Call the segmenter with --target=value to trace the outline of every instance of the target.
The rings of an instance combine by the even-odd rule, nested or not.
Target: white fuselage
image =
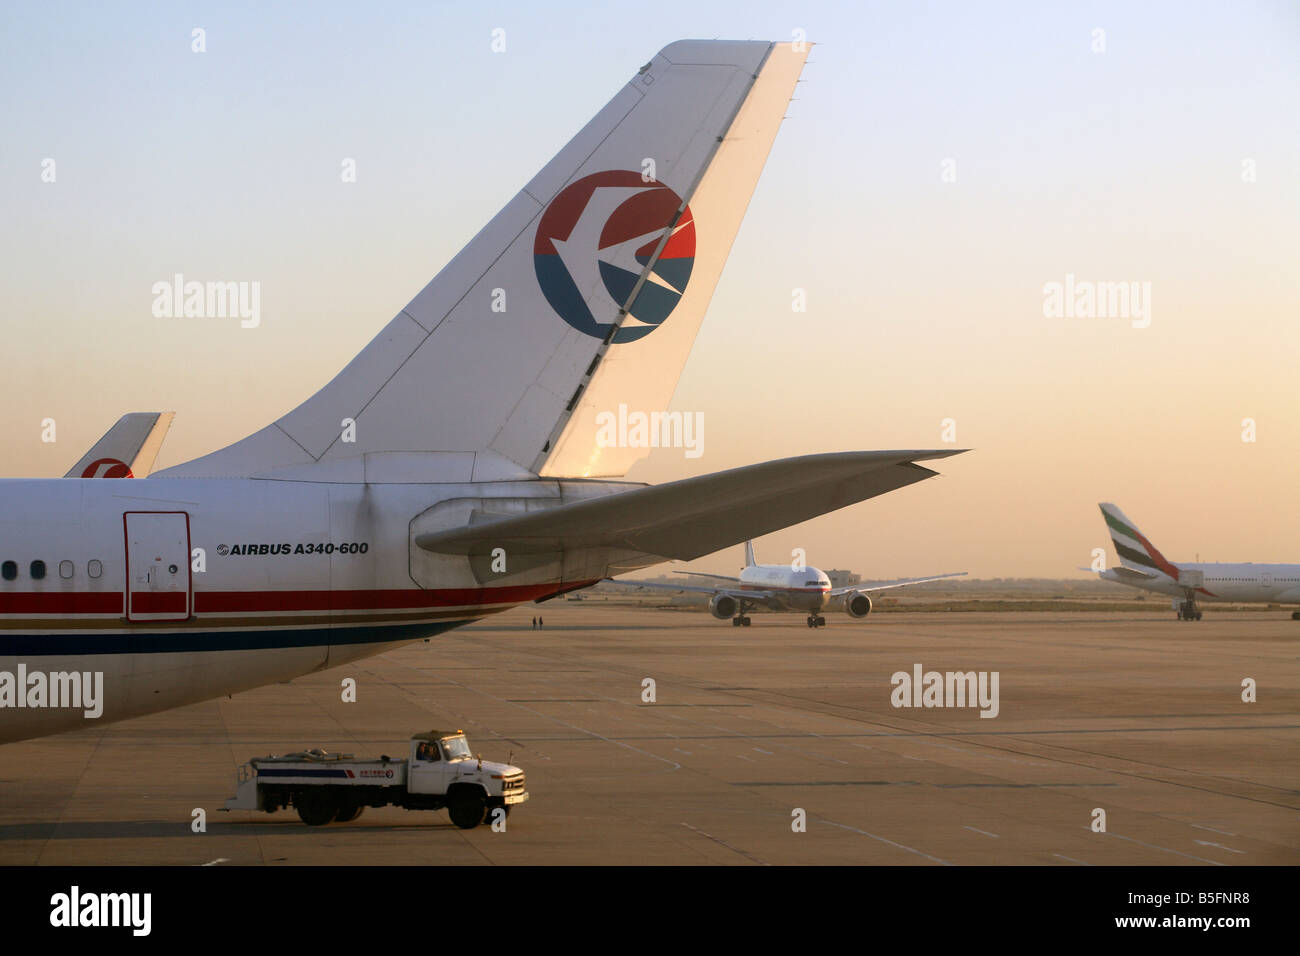
[[[796,569],[789,565],[751,565],[742,570],[739,577],[740,589],[772,592],[779,603],[789,610],[815,613],[825,608],[832,585],[826,574],[812,566]]]
[[[1200,572],[1202,584],[1194,590],[1195,601],[1258,603],[1300,603],[1300,564],[1213,563],[1178,563],[1174,566],[1186,577],[1188,572]],[[1121,577],[1108,570],[1099,575],[1104,579],[1179,598],[1184,598],[1187,588],[1166,574],[1160,574],[1148,581],[1136,581]]]
[[[489,497],[517,503],[601,495],[639,486],[613,482],[510,481],[448,484],[368,484],[249,479],[0,480],[0,743],[86,727],[234,693],[351,661],[600,579],[605,572],[599,555],[582,557],[491,572],[463,557],[428,554],[413,543],[417,533],[466,522],[468,505]],[[52,698],[15,684],[21,666],[22,672],[102,674],[102,717],[87,719],[82,708],[49,706]]]

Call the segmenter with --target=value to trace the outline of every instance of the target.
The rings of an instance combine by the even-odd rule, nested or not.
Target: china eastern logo
[[[693,215],[687,206],[673,225],[683,200],[671,189],[659,182],[645,182],[638,171],[607,171],[587,176],[568,186],[554,198],[541,217],[534,242],[534,263],[538,282],[550,305],[566,322],[583,333],[605,339],[670,224],[672,232],[628,310],[628,315],[611,342],[624,344],[644,337],[666,320],[683,296],[693,268],[696,241]]]

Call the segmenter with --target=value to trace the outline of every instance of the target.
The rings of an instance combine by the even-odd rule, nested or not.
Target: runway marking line
[[[688,823],[683,822],[681,825],[706,838],[744,857],[761,866],[768,866],[769,864],[745,851],[733,846],[722,840]]]
[[[1226,865],[1221,862],[1200,857],[1152,844],[1119,834],[1107,831],[1100,834],[1103,836],[1116,838],[1154,849],[1212,865],[1219,866]],[[1080,827],[1091,832],[1091,827],[1087,826]]]
[[[948,861],[931,855],[912,847],[907,846],[861,829],[824,819],[819,822],[866,836],[894,847],[923,857],[937,863],[947,866],[956,865]]]
[[[1233,832],[1220,830],[1212,827],[1204,826],[1192,823],[1191,826],[1195,828],[1230,836],[1236,836],[1237,834]]]
[[[1213,847],[1244,855],[1246,852],[1217,843],[1197,839],[1193,841],[1200,845]]]

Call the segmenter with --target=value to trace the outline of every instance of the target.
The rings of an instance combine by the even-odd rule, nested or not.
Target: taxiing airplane
[[[1120,560],[1120,566],[1098,572],[1101,579],[1171,596],[1179,620],[1201,620],[1203,612],[1197,607],[1197,599],[1213,602],[1300,604],[1300,564],[1277,564],[1172,562],[1165,558],[1137,528],[1113,503],[1101,503],[1100,508]],[[1293,619],[1300,620],[1300,611],[1291,613]]]
[[[807,55],[807,44],[681,40],[658,53],[335,378],[294,410],[233,445],[135,481],[0,480],[0,740],[12,741],[91,725],[72,703],[78,681],[102,681],[101,723],[151,713],[332,668],[458,627],[525,602],[545,600],[622,573],[672,560],[689,560],[931,477],[918,461],[948,457],[956,450],[858,451],[777,460],[652,486],[616,479],[649,449],[597,440],[598,418],[621,406],[648,411],[666,409]]]
[[[144,478],[150,474],[162,443],[174,417],[174,412],[137,413],[124,414],[113,426],[64,477],[69,478]]]
[[[875,583],[861,583],[833,588],[828,575],[816,568],[791,564],[757,565],[752,541],[745,541],[745,565],[738,578],[694,572],[676,572],[726,582],[722,585],[709,587],[634,580],[615,580],[614,583],[668,591],[710,594],[708,610],[717,620],[731,619],[733,626],[750,626],[751,620],[746,611],[761,607],[779,611],[807,612],[807,623],[810,628],[824,626],[827,620],[819,613],[833,601],[842,599],[845,612],[853,619],[865,618],[872,611],[873,603],[869,595],[873,592],[919,583],[963,576],[967,573],[961,572]]]

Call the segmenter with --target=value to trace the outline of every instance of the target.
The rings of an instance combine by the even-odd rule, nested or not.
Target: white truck
[[[448,809],[453,824],[471,830],[500,807],[504,814],[528,799],[523,770],[512,765],[485,761],[473,754],[463,732],[433,731],[412,735],[408,758],[356,759],[351,755],[312,750],[287,755],[253,758],[239,769],[237,794],[225,803],[225,810],[257,810],[270,813],[293,805],[304,824],[316,826],[355,821],[367,807],[393,805],[414,810]]]

